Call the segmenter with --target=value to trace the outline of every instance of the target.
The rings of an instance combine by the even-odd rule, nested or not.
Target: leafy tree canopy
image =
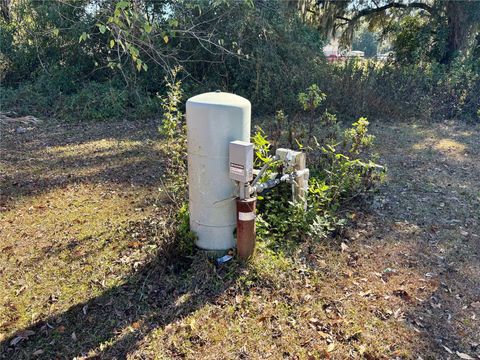
[[[461,52],[473,48],[475,43],[478,47],[478,39],[475,41],[475,34],[479,32],[480,14],[480,1],[434,0],[421,0],[417,1],[409,0],[298,0],[295,4],[301,11],[305,20],[317,25],[319,29],[328,35],[334,35],[342,31],[342,42],[351,43],[354,30],[366,22],[371,30],[375,29],[381,30],[384,35],[388,35],[394,38],[399,34],[399,26],[403,27],[409,22],[415,21],[415,27],[422,33],[417,39],[416,48],[423,47],[430,58],[448,65]],[[401,45],[405,39],[398,39],[396,42],[397,46]],[[405,37],[406,33],[402,33],[399,37]],[[404,21],[405,17],[410,17],[410,20]]]

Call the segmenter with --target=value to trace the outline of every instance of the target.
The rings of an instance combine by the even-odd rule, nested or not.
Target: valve
[[[273,188],[283,182],[291,183],[292,188],[292,198],[293,202],[299,202],[303,203],[306,209],[307,201],[309,171],[306,167],[306,155],[302,152],[281,148],[277,149],[274,157],[259,170],[255,178],[252,183],[254,170],[253,167],[253,144],[246,142],[237,140],[229,143],[229,173],[230,179],[237,182],[238,196],[236,199],[237,243],[237,255],[244,259],[248,259],[253,255],[255,247],[255,224],[256,194],[260,193],[267,189]],[[279,161],[282,163],[281,172],[273,177],[264,182],[259,182],[266,170]]]

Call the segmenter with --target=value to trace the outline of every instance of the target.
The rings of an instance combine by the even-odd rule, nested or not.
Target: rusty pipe
[[[256,197],[245,199],[236,198],[237,220],[237,255],[241,258],[246,260],[252,257],[254,253],[256,236],[255,233],[255,222]]]

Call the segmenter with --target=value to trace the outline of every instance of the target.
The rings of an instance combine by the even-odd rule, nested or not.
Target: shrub
[[[295,139],[299,147],[304,149],[307,154],[307,165],[310,171],[308,206],[305,210],[302,204],[294,204],[290,202],[290,189],[287,184],[283,184],[264,195],[259,197],[260,218],[259,223],[259,236],[270,239],[276,247],[278,242],[299,241],[308,237],[323,237],[345,224],[345,219],[338,214],[342,206],[370,190],[377,181],[381,180],[385,169],[381,166],[373,162],[370,148],[374,140],[374,136],[368,134],[368,122],[366,118],[361,118],[353,123],[351,127],[342,132],[334,116],[326,111],[321,118],[320,125],[321,130],[316,129],[314,138],[315,144],[309,144],[310,134]],[[264,133],[260,129],[253,138],[256,148],[256,160],[259,166],[272,160],[268,155],[270,147]],[[312,99],[325,99],[325,95],[318,97],[318,88],[310,87],[308,91],[299,96],[299,101],[303,104],[308,103],[313,104]],[[321,101],[317,101],[316,106],[320,105]],[[307,146],[300,145],[305,141]],[[281,145],[282,140],[276,140]],[[324,130],[331,127],[331,131]]]
[[[178,75],[181,70],[179,66],[172,70],[171,77],[165,79],[168,90],[165,96],[160,98],[161,106],[163,110],[162,118],[162,122],[159,126],[159,132],[165,138],[166,146],[164,146],[165,156],[165,174],[163,177],[161,192],[166,193],[174,207],[176,214],[173,225],[175,232],[174,237],[176,253],[181,256],[187,256],[195,253],[195,234],[190,231],[188,205],[186,200],[187,194],[187,149],[186,126],[184,115],[181,110],[183,95],[182,83],[178,79]]]
[[[113,82],[97,82],[93,81],[87,82],[77,89],[77,85],[69,84],[68,77],[58,76],[50,77],[42,75],[35,81],[21,84],[18,88],[3,88],[0,92],[0,101],[3,108],[13,111],[21,115],[31,115],[49,118],[58,118],[65,121],[101,121],[125,119],[134,120],[152,117],[160,111],[160,104],[157,99],[146,94],[131,93],[124,87]]]
[[[107,84],[94,83],[92,82],[83,87],[79,92],[67,98],[64,106],[61,111],[61,116],[69,120],[80,119],[83,121],[101,121],[114,118],[122,118],[126,115],[124,105],[127,101],[127,94],[125,90],[119,90],[111,87]]]
[[[172,71],[171,81],[166,78],[168,91],[166,95],[160,99],[163,111],[162,118],[162,122],[159,128],[160,133],[166,138],[167,145],[165,148],[166,167],[171,175],[167,177],[168,182],[168,186],[164,186],[164,190],[168,192],[169,196],[175,203],[180,204],[185,201],[187,185],[187,155],[186,122],[183,114],[181,110],[181,106],[183,98],[183,91],[181,85],[181,81],[177,79],[178,73],[181,69],[175,67]]]
[[[281,109],[291,111],[298,109],[297,95],[300,91],[323,75],[324,56],[322,50],[324,40],[316,28],[305,24],[298,13],[292,10],[288,2],[272,0],[267,2],[257,1],[253,7],[249,2],[205,2],[198,6],[203,14],[200,18],[202,30],[212,36],[212,45],[207,44],[203,47],[199,47],[195,40],[182,42],[182,48],[195,50],[195,57],[203,61],[190,61],[185,64],[185,71],[197,82],[195,92],[210,91],[218,89],[236,93],[249,99],[257,114],[269,114]],[[179,7],[178,18],[191,18],[197,15],[197,10],[186,7]],[[216,22],[218,14],[232,14],[228,21]],[[217,44],[221,44],[229,53],[219,52]]]

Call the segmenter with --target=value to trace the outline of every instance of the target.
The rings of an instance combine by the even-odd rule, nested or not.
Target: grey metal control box
[[[237,140],[229,143],[229,175],[232,180],[238,181],[242,183],[247,183],[253,179],[253,144],[251,143]]]

